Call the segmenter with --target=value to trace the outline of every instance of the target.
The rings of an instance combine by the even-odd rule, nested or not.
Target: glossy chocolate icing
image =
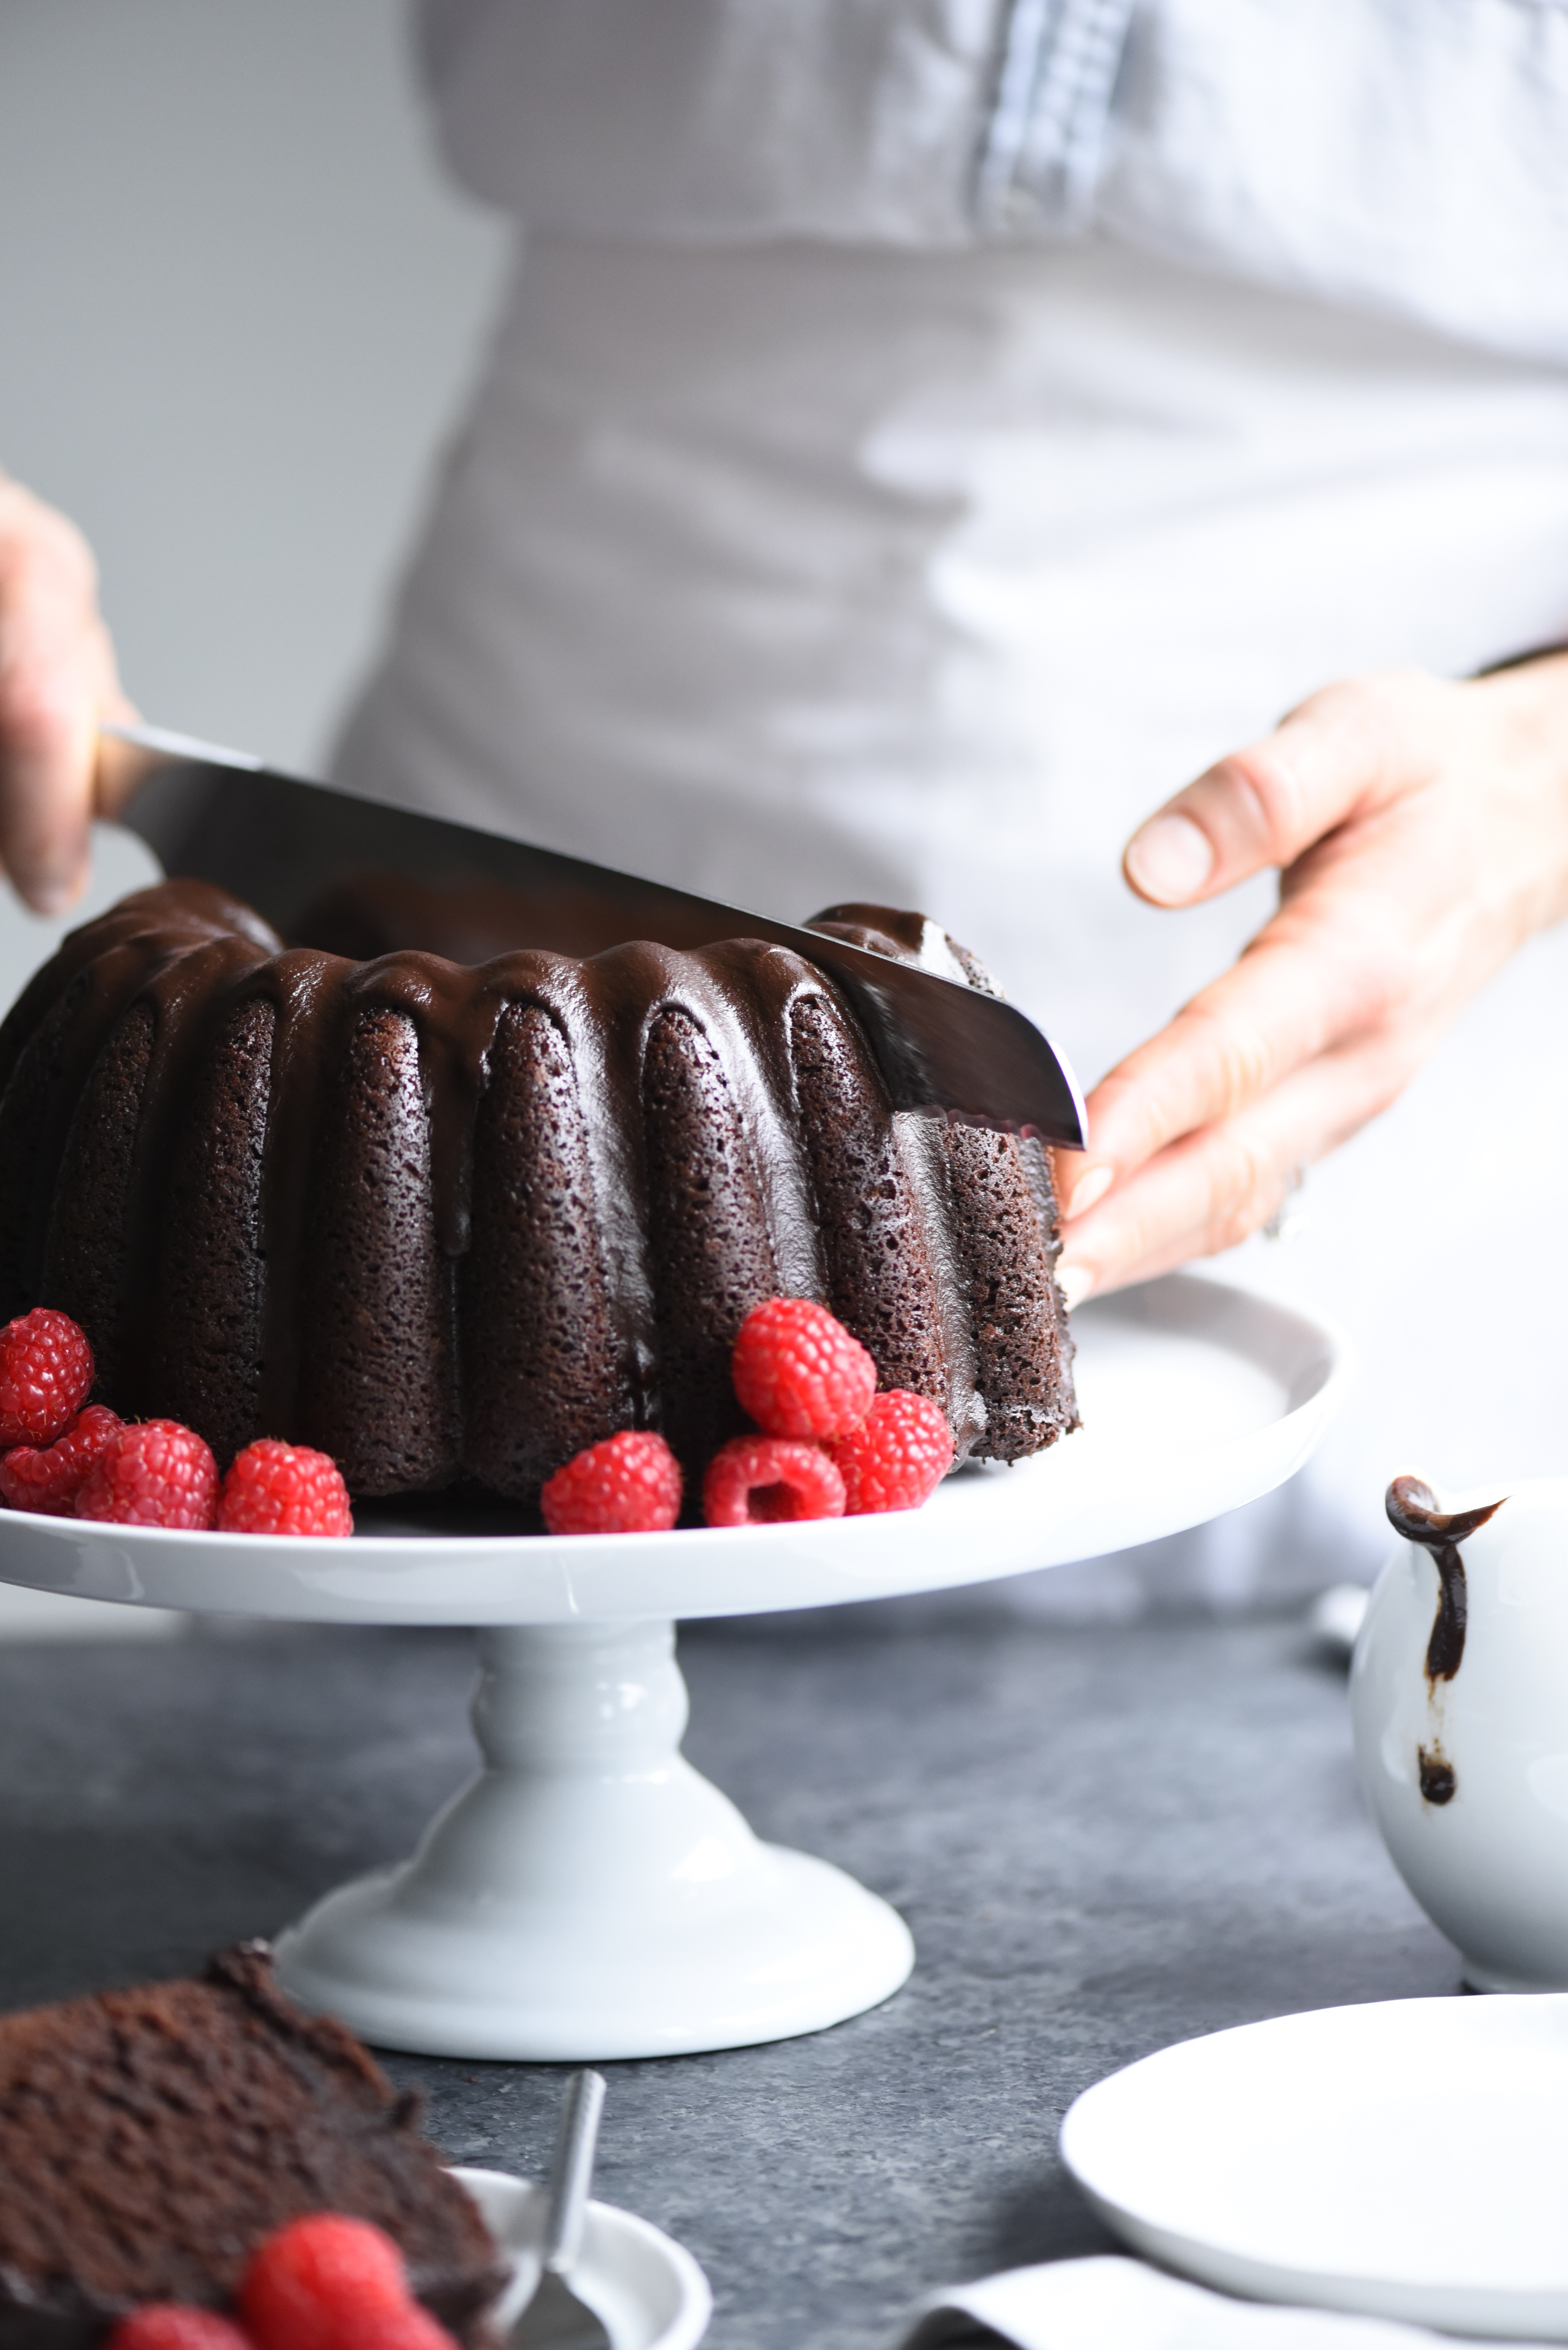
[[[1453,1766],[1437,1746],[1419,1745],[1417,1749],[1417,1771],[1419,1789],[1424,1801],[1439,1808],[1451,1801],[1457,1791],[1457,1775]]]
[[[1465,1571],[1459,1545],[1494,1514],[1503,1500],[1463,1513],[1445,1513],[1438,1510],[1435,1494],[1426,1483],[1411,1475],[1395,1478],[1386,1495],[1386,1511],[1391,1523],[1405,1539],[1431,1550],[1439,1579],[1439,1598],[1426,1656],[1426,1674],[1429,1683],[1454,1679],[1462,1660],[1467,1630],[1468,1597]],[[1448,1794],[1428,1799],[1447,1802],[1453,1790],[1452,1772],[1446,1763],[1442,1767],[1449,1771]]]

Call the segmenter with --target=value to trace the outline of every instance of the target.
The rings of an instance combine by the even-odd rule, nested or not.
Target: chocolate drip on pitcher
[[[1404,1538],[1431,1550],[1440,1584],[1438,1606],[1428,1643],[1425,1669],[1429,1683],[1454,1679],[1462,1659],[1467,1628],[1468,1603],[1466,1576],[1459,1545],[1493,1515],[1504,1498],[1480,1508],[1451,1514],[1438,1512],[1432,1490],[1417,1477],[1403,1476],[1395,1479],[1386,1493],[1386,1511],[1391,1523]],[[1451,1774],[1448,1793],[1436,1800],[1446,1801],[1452,1792]]]

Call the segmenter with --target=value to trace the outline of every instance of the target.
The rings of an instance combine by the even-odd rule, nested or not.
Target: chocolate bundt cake
[[[1049,1159],[1040,1144],[891,1108],[873,1054],[833,982],[784,948],[742,940],[686,953],[635,942],[581,958],[530,949],[470,965],[409,950],[353,961],[317,945],[286,947],[254,912],[205,883],[172,882],[138,893],[70,936],[0,1028],[0,1321],[46,1303],[82,1323],[97,1352],[100,1397],[125,1416],[168,1415],[199,1430],[223,1461],[262,1433],[329,1452],[359,1498],[474,1488],[524,1502],[574,1452],[625,1427],[662,1429],[697,1492],[704,1462],[743,1423],[728,1377],[730,1347],[748,1308],[774,1293],[827,1303],[873,1353],[883,1386],[920,1390],[948,1413],[959,1459],[1018,1460],[1075,1425]],[[820,919],[837,933],[987,985],[983,972],[922,918],[856,906]]]
[[[224,2308],[254,2250],[274,2230],[308,2211],[333,2210],[374,2221],[400,2245],[415,2294],[462,2343],[484,2340],[483,2314],[505,2282],[504,2270],[474,2208],[418,2131],[415,2101],[397,2092],[358,2043],[340,2024],[306,2017],[277,1992],[265,1946],[228,1950],[212,1962],[205,1980],[156,1983],[0,2017],[0,2350],[92,2350],[128,2310],[152,2301]]]

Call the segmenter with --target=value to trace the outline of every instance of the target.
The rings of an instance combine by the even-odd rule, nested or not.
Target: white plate
[[[1274,1488],[1303,1462],[1340,1398],[1346,1373],[1345,1345],[1335,1333],[1281,1306],[1202,1277],[1178,1275],[1087,1305],[1075,1316],[1083,1430],[1018,1468],[950,1479],[922,1511],[794,1524],[576,1538],[397,1531],[383,1520],[350,1544],[107,1526],[0,1511],[0,1579],[40,1589],[171,1608],[291,1620],[498,1626],[661,1617],[694,1617],[818,1606],[955,1586],[1106,1553],[1199,1523]]]
[[[1253,2298],[1342,2309],[1517,2341],[1568,2338],[1568,1994],[1382,2002],[1288,2016],[1177,2044],[1093,2086],[1068,2110],[1060,2140],[1065,2163],[1103,2219],[1136,2250],[1201,2281]]]
[[[690,2253],[651,2224],[626,2211],[592,2200],[588,2206],[582,2247],[572,2279],[573,2289],[605,2324],[616,2350],[692,2350],[706,2332],[712,2308],[706,2275]],[[539,2251],[546,2198],[542,2187],[486,2168],[457,2168],[452,2171],[475,2202],[500,2251],[512,2265],[512,2281],[493,2312],[503,2340],[538,2284]]]

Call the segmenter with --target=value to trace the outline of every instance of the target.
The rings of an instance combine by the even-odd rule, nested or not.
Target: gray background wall
[[[317,761],[365,662],[444,432],[475,363],[507,255],[505,225],[462,201],[439,176],[414,85],[406,0],[0,0],[0,464],[72,513],[94,541],[128,690],[151,719],[298,764]],[[0,1003],[50,946],[57,929],[18,917],[6,891],[0,910]],[[94,899],[132,885],[136,868],[113,854]]]

